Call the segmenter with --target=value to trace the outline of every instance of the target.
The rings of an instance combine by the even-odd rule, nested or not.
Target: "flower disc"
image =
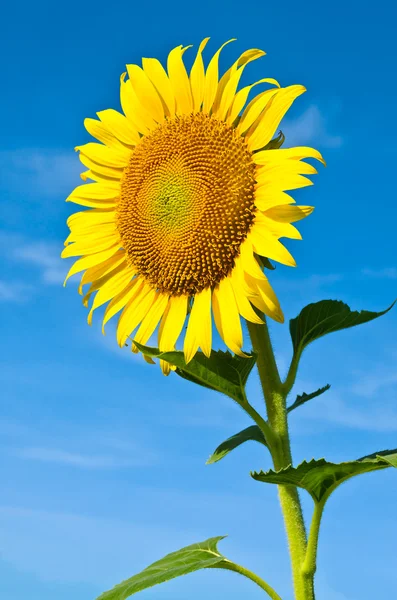
[[[132,154],[121,181],[121,194],[117,209],[117,224],[128,262],[157,289],[164,293],[192,295],[218,283],[231,272],[241,244],[246,237],[254,218],[255,165],[244,140],[236,131],[225,123],[201,112],[167,121],[138,143]]]

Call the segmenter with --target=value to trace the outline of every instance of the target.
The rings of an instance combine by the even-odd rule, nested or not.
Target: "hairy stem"
[[[269,424],[275,435],[277,442],[270,447],[275,470],[279,470],[291,464],[292,460],[287,418],[286,399],[287,394],[280,379],[269,334],[265,317],[260,315],[264,321],[263,325],[254,324],[246,321],[254,350],[258,354],[257,366],[265,399]],[[314,600],[313,577],[304,577],[301,570],[306,554],[307,540],[305,527],[299,495],[296,487],[291,485],[278,485],[279,498],[284,520],[290,554],[295,595],[296,600]]]

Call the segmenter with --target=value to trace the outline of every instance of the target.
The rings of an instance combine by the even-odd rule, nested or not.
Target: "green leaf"
[[[290,321],[290,332],[293,344],[294,354],[300,354],[306,346],[315,340],[329,333],[359,325],[370,321],[385,314],[394,306],[395,302],[388,308],[382,312],[358,311],[353,311],[344,303],[340,301],[330,300],[324,300],[319,302],[310,304],[303,309],[298,316]]]
[[[136,593],[177,577],[205,568],[215,567],[222,568],[221,561],[227,561],[224,556],[220,554],[217,548],[217,543],[226,536],[217,537],[211,538],[203,542],[190,545],[168,555],[152,564],[136,575],[122,582],[99,596],[96,600],[123,600]]]
[[[251,352],[251,356],[247,357],[232,356],[230,352],[212,351],[210,358],[208,358],[201,352],[197,352],[193,359],[186,365],[183,351],[176,351],[161,353],[157,348],[153,348],[134,342],[138,349],[144,354],[154,358],[162,359],[177,367],[176,373],[183,378],[216,391],[222,392],[240,403],[246,400],[244,388],[249,375],[256,362],[256,357],[255,353]]]
[[[295,409],[302,405],[308,401],[320,395],[329,390],[331,386],[328,383],[327,385],[309,394],[304,393],[300,395],[298,395],[294,403],[288,407],[287,408],[287,413],[290,412]]]
[[[343,482],[352,477],[360,474],[382,469],[392,466],[397,468],[397,449],[378,452],[361,458],[355,461],[350,461],[337,464],[328,462],[324,459],[314,460],[313,458],[310,462],[304,461],[296,467],[289,466],[276,472],[272,470],[265,472],[254,472],[250,474],[255,480],[268,483],[281,484],[289,484],[303,488],[311,495],[315,502],[325,501],[332,492]]]
[[[268,447],[263,435],[258,425],[248,426],[247,428],[232,436],[219,445],[214,452],[206,462],[206,464],[212,464],[220,460],[234,449],[247,441],[256,441]]]

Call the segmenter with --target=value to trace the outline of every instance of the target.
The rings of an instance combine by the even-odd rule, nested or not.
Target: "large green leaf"
[[[329,390],[331,386],[328,383],[327,385],[309,394],[303,393],[300,395],[298,395],[294,403],[288,407],[287,408],[287,412],[290,412],[295,409],[302,405],[308,401],[320,395]]]
[[[329,333],[348,328],[368,322],[387,313],[393,306],[395,302],[388,308],[382,312],[358,311],[352,311],[344,302],[333,300],[325,300],[310,304],[303,309],[298,316],[290,321],[290,332],[293,344],[294,354],[300,354],[306,346],[315,340]]]
[[[382,469],[392,466],[397,468],[397,449],[378,452],[361,458],[355,461],[350,461],[337,464],[328,462],[324,459],[312,460],[308,462],[304,461],[296,467],[289,466],[276,472],[272,470],[265,472],[254,472],[250,474],[255,480],[268,483],[279,484],[289,484],[300,487],[309,492],[313,499],[317,502],[324,500],[343,482],[352,477],[360,474]]]
[[[247,441],[255,441],[267,446],[265,439],[258,425],[248,426],[247,428],[232,436],[219,445],[206,462],[206,464],[212,464],[220,460],[234,449]]]
[[[177,577],[205,568],[215,567],[222,568],[221,563],[227,560],[224,556],[220,554],[217,548],[217,543],[226,536],[211,538],[203,542],[190,545],[175,552],[169,554],[160,560],[152,564],[136,575],[122,582],[99,596],[96,600],[123,600],[136,593]]]
[[[188,380],[208,388],[224,393],[240,403],[246,400],[244,388],[249,375],[256,362],[256,355],[252,352],[248,358],[233,356],[230,352],[212,351],[210,358],[208,358],[201,352],[197,352],[193,359],[186,365],[183,352],[177,351],[161,353],[157,348],[153,348],[133,342],[141,352],[153,358],[157,358],[162,359],[177,367],[176,372],[178,375]]]

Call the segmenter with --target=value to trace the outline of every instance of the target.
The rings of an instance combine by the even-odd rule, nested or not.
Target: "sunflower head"
[[[299,233],[292,223],[310,214],[312,207],[296,206],[287,191],[312,184],[305,175],[316,173],[315,168],[301,160],[307,158],[323,159],[317,151],[306,147],[279,149],[279,141],[271,141],[292,101],[306,90],[298,85],[281,88],[275,79],[262,79],[238,91],[240,78],[247,64],[265,54],[256,49],[245,51],[222,77],[218,78],[219,49],[204,69],[202,54],[208,37],[200,45],[189,76],[183,62],[184,47],[180,46],[170,51],[166,71],[157,59],[142,59],[142,67],[129,64],[119,83],[122,113],[109,109],[98,113],[99,120],[85,119],[87,131],[100,142],[77,147],[81,161],[87,168],[81,178],[94,182],[78,186],[67,199],[89,209],[68,217],[70,231],[62,257],[78,257],[66,277],[83,271],[79,291],[91,284],[83,299],[86,306],[95,292],[88,318],[90,324],[94,309],[107,304],[102,325],[121,311],[117,327],[118,344],[125,345],[127,338],[145,344],[158,326],[158,343],[161,351],[173,350],[188,318],[184,344],[185,361],[190,361],[199,348],[209,357],[212,345],[212,319],[225,344],[235,353],[243,355],[241,317],[257,323],[261,321],[254,307],[281,323],[284,319],[279,303],[260,265],[260,256],[294,267],[295,261],[278,239],[284,237],[300,239]],[[268,87],[246,105],[251,88],[262,83]],[[168,375],[170,367],[161,361],[163,372]]]

